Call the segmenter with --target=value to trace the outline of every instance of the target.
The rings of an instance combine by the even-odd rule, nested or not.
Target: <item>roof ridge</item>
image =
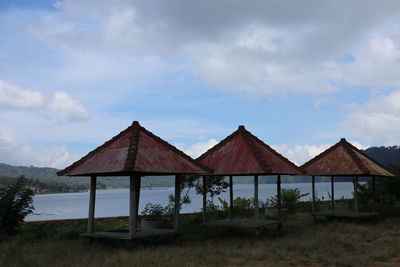
[[[357,149],[355,147],[349,146],[349,143],[344,139],[343,138],[340,142],[343,146],[345,150],[353,160],[363,173],[364,171],[367,175],[371,173],[371,171],[364,165],[362,161],[355,153],[353,149]]]
[[[301,164],[300,168],[303,172],[308,173],[303,169],[305,168],[314,162],[318,160],[333,150],[337,148],[340,144],[340,142],[337,142],[337,143],[333,145],[313,158],[306,162],[302,165]]]
[[[260,152],[256,146],[251,139],[253,135],[248,131],[246,130],[242,131],[245,133],[243,136],[250,149],[250,150],[256,158],[261,166],[265,171],[266,172],[271,172],[273,171],[271,167],[266,163],[264,159],[261,155]]]
[[[131,126],[132,135],[131,139],[129,143],[127,156],[123,170],[127,171],[132,170],[134,167],[136,160],[138,146],[140,133],[141,127],[138,121],[133,121],[132,125]]]
[[[62,176],[74,168],[78,165],[90,158],[94,155],[96,154],[102,149],[119,138],[120,137],[130,131],[130,130],[132,126],[129,126],[129,127],[122,131],[118,134],[110,139],[90,152],[88,154],[77,161],[73,163],[69,166],[57,172],[58,177],[59,176]]]
[[[211,148],[209,149],[204,153],[197,158],[196,157],[196,161],[198,161],[205,157],[209,154],[216,150],[220,147],[224,145],[229,141],[235,137],[235,136],[239,134],[239,130],[240,132],[242,129],[240,126],[238,129],[226,137],[217,144]]]
[[[275,150],[270,146],[256,136],[252,134],[249,132],[254,139],[273,153],[280,158],[285,161],[289,164],[296,169],[298,169],[301,173],[302,171],[299,166],[298,166],[281,154]]]
[[[162,139],[158,136],[154,134],[148,130],[141,126],[140,125],[140,129],[154,139],[164,144],[170,148],[184,158],[198,167],[208,172],[213,172],[213,169],[206,166],[198,162],[186,154],[182,151],[177,148],[166,141]]]

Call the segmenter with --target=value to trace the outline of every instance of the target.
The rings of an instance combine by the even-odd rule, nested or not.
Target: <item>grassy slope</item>
[[[314,224],[310,215],[302,213],[291,217],[285,225],[284,235],[280,237],[276,235],[275,226],[259,237],[246,233],[213,232],[206,236],[201,235],[199,225],[193,225],[199,222],[199,217],[182,223],[189,232],[172,240],[157,242],[96,241],[91,243],[77,237],[78,233],[84,231],[84,224],[70,224],[46,226],[26,226],[22,235],[10,239],[0,243],[0,266],[236,266],[284,266],[291,265],[324,266],[358,266],[373,265],[380,266],[384,263],[394,266],[400,265],[400,218],[382,220],[377,223],[326,222]],[[96,228],[106,228],[115,227],[117,223],[101,223]]]

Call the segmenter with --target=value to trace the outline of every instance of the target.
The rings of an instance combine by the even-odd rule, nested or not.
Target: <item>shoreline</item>
[[[72,191],[66,192],[51,192],[35,193],[35,195],[39,195],[58,194],[81,193],[89,192],[88,188],[87,190]],[[169,188],[173,188],[175,186],[159,186],[157,187],[141,187],[141,190],[161,190]],[[118,187],[114,188],[106,188],[96,189],[96,191],[107,191],[116,190],[129,189],[129,187]],[[302,184],[310,184],[311,187],[311,182],[289,182],[287,183],[281,183],[281,185]],[[249,185],[253,186],[253,183],[235,183],[232,185]],[[351,181],[350,181],[340,181],[336,182],[334,184],[351,183]],[[275,183],[259,183],[259,185],[275,185]],[[316,182],[316,186],[318,184],[327,183],[331,183],[328,181],[323,181],[321,182]],[[358,183],[363,184],[367,183],[365,182],[367,181],[361,181]]]

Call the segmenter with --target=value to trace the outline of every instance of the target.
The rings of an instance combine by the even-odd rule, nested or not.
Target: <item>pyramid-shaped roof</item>
[[[204,174],[210,171],[208,168],[202,166],[184,153],[144,128],[135,120],[131,126],[113,138],[89,153],[81,159],[65,169],[58,172],[58,175],[78,176],[97,175],[113,176],[122,175],[129,175],[133,173],[138,173],[144,175],[161,175],[184,174]]]
[[[338,143],[323,152],[300,167],[307,175],[348,176],[358,176],[362,175],[375,176],[395,176],[381,165],[352,145],[343,138]]]
[[[214,170],[213,174],[218,175],[252,175],[275,174],[302,174],[298,167],[248,131],[246,130],[244,126],[239,126],[238,130],[234,132],[212,148],[198,158],[196,161]]]

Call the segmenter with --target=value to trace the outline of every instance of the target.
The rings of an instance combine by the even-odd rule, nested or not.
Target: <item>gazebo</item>
[[[234,132],[212,148],[195,160],[198,162],[214,170],[212,175],[225,176],[229,176],[230,192],[230,219],[219,220],[207,223],[206,216],[206,197],[205,190],[203,190],[203,223],[205,227],[251,228],[258,230],[268,225],[277,224],[280,231],[281,227],[281,175],[293,175],[302,174],[299,168],[287,159],[278,153],[244,128],[244,126],[239,126],[238,130]],[[254,220],[246,219],[233,219],[233,176],[254,176]],[[258,200],[258,179],[259,175],[277,175],[277,205],[278,215],[277,220],[260,220]],[[205,185],[207,176],[203,176],[203,185]]]
[[[300,167],[306,175],[312,176],[312,199],[313,203],[312,208],[313,217],[319,216],[351,218],[373,217],[377,215],[375,201],[375,177],[378,176],[386,177],[394,175],[364,153],[342,138],[340,141]],[[354,211],[335,211],[334,186],[334,176],[350,177],[351,175],[354,188]],[[317,212],[315,203],[316,199],[315,180],[315,176],[329,176],[331,179],[331,211]],[[358,206],[358,192],[357,188],[359,176],[367,176],[372,177],[373,199],[372,212],[360,212]]]
[[[103,238],[130,239],[160,235],[174,234],[178,229],[179,220],[180,180],[181,175],[197,174],[196,175],[209,173],[208,169],[202,166],[184,153],[144,128],[135,120],[132,125],[70,166],[58,172],[59,176],[91,176],[90,189],[89,214],[88,218],[87,233],[81,235],[85,237]],[[173,229],[154,229],[150,230],[137,228],[141,176],[157,176],[170,175],[175,175],[175,200],[174,223]],[[96,181],[98,176],[130,176],[129,223],[129,231],[95,232],[94,227],[95,202],[96,194]]]

